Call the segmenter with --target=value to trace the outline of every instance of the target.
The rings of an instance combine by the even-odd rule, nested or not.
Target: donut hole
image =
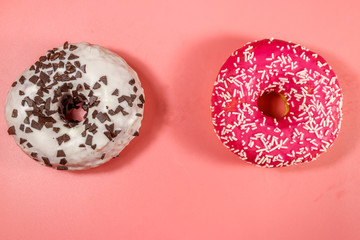
[[[261,112],[265,115],[269,117],[276,118],[281,118],[287,115],[287,114],[289,110],[289,106],[285,97],[283,94],[272,91],[265,91],[258,99],[258,107]]]
[[[80,122],[84,120],[87,113],[88,112],[83,109],[83,104],[85,104],[86,103],[82,102],[74,106],[70,111],[66,113],[65,118],[67,121],[72,122]]]
[[[67,96],[64,96],[61,102],[59,109],[60,116],[63,121],[67,123],[71,123],[70,126],[74,126],[85,119],[87,114],[88,106],[87,102],[83,101],[82,100],[78,98],[74,98],[70,95],[65,95]]]

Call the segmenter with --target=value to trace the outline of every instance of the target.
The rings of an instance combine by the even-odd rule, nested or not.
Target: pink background
[[[3,85],[0,89],[0,109],[4,108],[6,94],[15,78],[47,50],[66,41],[73,42],[87,41],[107,47],[124,57],[139,74],[146,94],[145,116],[140,134],[122,153],[120,157],[98,168],[80,172],[56,171],[39,165],[24,154],[8,134],[4,114],[0,113],[0,239],[68,239],[264,239],[360,239],[360,129],[359,68],[360,38],[360,5],[357,0],[340,1],[316,0],[286,1],[223,0],[219,1],[204,0],[100,1],[2,1],[0,3],[0,80]],[[219,69],[231,52],[250,40],[274,37],[299,43],[322,55],[337,73],[344,95],[344,118],[341,132],[333,147],[315,162],[281,169],[262,169],[242,162],[222,145],[213,132],[209,107],[212,87]]]

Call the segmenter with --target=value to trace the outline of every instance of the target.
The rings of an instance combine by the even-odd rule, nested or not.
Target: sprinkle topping
[[[213,90],[211,108],[215,130],[220,139],[227,148],[247,161],[263,167],[281,167],[314,160],[322,152],[332,145],[339,131],[342,117],[342,94],[335,74],[325,60],[318,55],[299,45],[274,39],[266,39],[256,42],[250,43],[233,53],[221,69]],[[265,92],[272,91],[283,94],[289,105],[289,111],[287,115],[278,119],[266,116],[260,111],[257,105],[258,98]]]
[[[93,164],[97,164],[97,160],[107,161],[113,157],[109,152],[120,152],[124,145],[133,138],[133,133],[139,129],[143,110],[143,91],[136,77],[125,68],[121,75],[115,72],[104,72],[104,69],[119,68],[123,67],[112,60],[119,57],[111,54],[111,61],[108,61],[109,52],[98,46],[85,43],[73,44],[66,42],[62,46],[49,50],[42,56],[13,83],[9,95],[18,102],[20,106],[13,106],[5,111],[7,119],[12,123],[8,130],[8,135],[13,135],[22,149],[35,160],[44,165],[61,170],[78,169],[89,167],[87,160],[82,164],[77,163],[85,158],[95,159]],[[87,74],[87,57],[90,52],[95,53],[93,61],[98,64],[92,64]],[[83,120],[73,119],[72,113],[78,109],[84,110]],[[89,51],[95,47],[97,51]],[[47,151],[40,151],[46,147]]]

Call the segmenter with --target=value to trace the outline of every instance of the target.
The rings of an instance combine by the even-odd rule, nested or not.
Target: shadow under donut
[[[152,143],[159,133],[162,126],[163,118],[166,112],[166,101],[163,100],[165,96],[162,96],[161,86],[156,82],[156,78],[150,69],[141,61],[127,52],[110,48],[111,51],[117,54],[125,60],[138,75],[145,94],[145,100],[143,120],[139,131],[140,135],[132,140],[121,152],[119,156],[97,167],[79,171],[70,171],[77,174],[96,173],[102,173],[116,170],[129,164],[145,149],[151,146]]]

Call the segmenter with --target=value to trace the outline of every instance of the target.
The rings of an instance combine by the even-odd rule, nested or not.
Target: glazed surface
[[[216,134],[226,147],[246,161],[265,167],[281,167],[314,160],[323,152],[332,145],[339,132],[342,118],[342,93],[336,75],[324,59],[317,54],[297,44],[274,39],[265,39],[260,41],[249,43],[232,54],[222,67],[215,83],[212,96],[212,119]],[[281,94],[286,98],[290,110],[283,118],[275,118],[264,115],[259,109],[257,103],[259,97],[266,92],[273,92]]]
[[[66,42],[63,46],[50,50],[35,63],[23,72],[13,84],[7,96],[5,110],[6,119],[9,127],[8,133],[14,136],[15,141],[25,153],[43,165],[59,169],[78,170],[97,166],[117,156],[120,152],[138,133],[143,115],[144,93],[137,75],[123,59],[114,53],[100,46],[87,43],[70,44]],[[67,120],[65,115],[70,108],[78,108],[81,103],[83,109],[87,112],[83,121],[79,122]]]

